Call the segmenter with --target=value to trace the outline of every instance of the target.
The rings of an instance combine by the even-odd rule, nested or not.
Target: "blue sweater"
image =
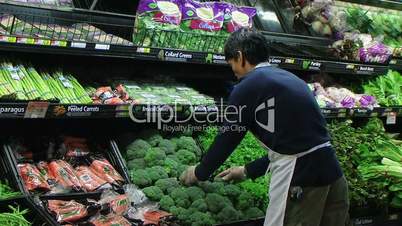
[[[228,103],[235,107],[228,109],[221,132],[216,137],[208,152],[196,168],[195,174],[199,180],[207,180],[223,163],[235,149],[245,135],[247,131],[251,131],[254,135],[270,149],[281,154],[291,155],[303,152],[317,145],[330,141],[330,137],[326,129],[326,122],[312,93],[305,82],[291,73],[281,69],[267,66],[255,69],[243,78],[235,87],[230,95]],[[330,184],[343,175],[334,151],[331,147],[326,147],[298,159],[296,165],[291,186],[324,186]],[[247,164],[246,169],[249,177],[254,179],[265,174],[269,163],[268,155]]]

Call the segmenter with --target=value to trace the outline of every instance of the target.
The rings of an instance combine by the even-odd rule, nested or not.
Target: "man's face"
[[[228,64],[231,66],[232,70],[237,78],[239,79],[245,75],[247,73],[245,69],[242,64],[240,57],[239,58],[235,58],[228,60]]]

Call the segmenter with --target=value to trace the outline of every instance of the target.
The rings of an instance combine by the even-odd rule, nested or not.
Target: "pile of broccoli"
[[[202,156],[202,152],[192,137],[184,136],[168,139],[164,138],[156,131],[145,131],[141,137],[127,146],[126,158],[131,178],[133,183],[140,187],[149,199],[160,203],[160,208],[173,214],[179,218],[183,225],[200,226],[207,226],[243,220],[255,219],[264,216],[264,212],[256,207],[256,201],[254,196],[235,184],[227,184],[223,182],[201,182],[197,186],[187,187],[181,185],[177,179],[188,166],[196,164]]]

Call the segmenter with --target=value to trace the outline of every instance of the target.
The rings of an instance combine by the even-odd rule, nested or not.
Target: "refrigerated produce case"
[[[125,185],[133,181],[126,154],[126,148],[141,131],[160,126],[157,119],[172,120],[171,113],[175,121],[169,126],[190,125],[212,126],[221,124],[226,100],[235,81],[222,52],[227,35],[196,33],[192,31],[182,31],[143,29],[134,29],[137,16],[138,1],[123,1],[118,3],[106,0],[76,0],[70,3],[56,0],[52,6],[43,1],[4,1],[0,2],[0,45],[2,66],[0,75],[9,78],[0,81],[1,87],[7,87],[7,93],[0,92],[0,118],[4,129],[0,132],[2,139],[1,161],[4,174],[1,180],[8,180],[12,188],[21,192],[21,196],[1,201],[4,205],[13,204],[31,210],[25,217],[36,225],[59,225],[54,214],[48,212],[47,200],[74,200],[89,206],[88,199],[100,200],[102,191],[88,192],[79,191],[62,194],[29,193],[21,180],[15,148],[10,144],[12,140],[27,139],[33,142],[40,134],[46,142],[65,134],[79,134],[85,137],[95,137],[107,146],[103,154],[124,179]],[[396,90],[401,81],[396,73],[402,73],[402,62],[400,55],[394,54],[383,62],[366,62],[342,57],[334,45],[335,37],[318,35],[311,26],[311,22],[302,17],[302,3],[311,1],[228,1],[234,4],[257,8],[257,12],[252,24],[267,37],[272,53],[268,60],[272,65],[292,71],[310,84],[325,117],[330,122],[353,120],[355,126],[363,126],[369,119],[380,118],[388,132],[401,133],[402,104],[394,100],[402,96]],[[400,209],[366,203],[354,206],[351,212],[353,224],[359,226],[401,225],[402,221]],[[396,15],[401,14],[400,2],[395,1],[335,1],[336,7],[354,6],[386,13],[390,10]],[[242,225],[255,226],[263,224],[263,218],[227,223],[223,225]],[[49,90],[54,98],[45,98],[42,94],[32,99],[32,91],[37,90]],[[29,164],[52,159],[35,152]],[[365,96],[373,96],[379,103],[369,105]],[[192,134],[199,146],[202,135],[200,131]],[[171,102],[178,97],[181,101],[179,106],[173,106]],[[52,78],[59,82],[60,87],[48,82]],[[206,116],[214,119],[212,124],[205,121]],[[86,93],[86,103],[80,99]],[[125,193],[120,189],[115,189],[118,194]],[[402,47],[394,46],[394,53]],[[22,93],[28,98],[18,98]],[[151,101],[151,106],[144,103]],[[133,122],[133,117],[140,121]],[[148,119],[147,123],[139,122]],[[76,87],[76,82],[82,90]]]

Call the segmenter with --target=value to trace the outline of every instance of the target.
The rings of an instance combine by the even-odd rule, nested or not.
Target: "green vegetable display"
[[[127,146],[125,154],[132,182],[142,189],[149,199],[160,203],[160,208],[177,216],[184,226],[191,225],[206,226],[210,226],[216,223],[229,223],[227,222],[263,217],[265,209],[260,209],[257,205],[259,198],[240,186],[217,181],[213,182],[200,182],[195,186],[187,187],[180,185],[178,178],[185,169],[190,165],[194,165],[199,161],[202,154],[200,149],[192,137],[185,136],[173,137],[174,138],[162,137],[156,130],[147,130],[142,132],[137,136],[140,137]],[[146,148],[145,155],[142,148]],[[145,156],[139,159],[138,156]],[[140,165],[136,167],[136,163]]]
[[[17,207],[9,206],[9,208],[13,211],[11,212],[6,212],[0,213],[0,225],[15,226],[29,226],[32,224],[24,218],[24,215],[29,212],[28,211],[27,209],[20,211],[19,207]]]
[[[220,172],[228,168],[235,166],[241,166],[252,161],[262,157],[268,154],[266,150],[262,148],[259,142],[251,133],[247,133],[240,144],[236,149],[218,170],[217,172]],[[268,207],[268,183],[269,177],[265,176],[255,179],[257,180],[247,180],[240,183],[239,186],[243,189],[251,193],[257,198],[258,202],[257,206],[264,210]],[[200,135],[200,143],[206,151],[213,142],[215,137],[218,132],[216,127],[210,127]]]
[[[393,48],[402,48],[402,14],[400,11],[390,10],[370,10],[364,9],[360,7],[351,7],[346,10],[346,17],[348,25],[362,33],[366,33],[370,34],[374,37],[383,37],[384,44]],[[398,55],[402,54],[400,52]]]
[[[135,100],[138,103],[170,104],[183,104],[190,105],[188,104],[197,105],[214,105],[215,101],[212,97],[202,94],[194,89],[181,84],[175,82],[153,83],[146,83],[127,81],[119,81],[124,85],[125,89],[131,98]]]
[[[328,126],[332,139],[332,143],[344,173],[348,181],[350,201],[352,207],[360,207],[369,205],[373,205],[382,207],[388,204],[389,192],[387,188],[390,182],[390,181],[387,177],[373,178],[371,181],[365,180],[366,177],[363,173],[362,167],[373,165],[381,162],[382,157],[377,150],[380,150],[378,145],[384,142],[389,142],[391,138],[386,135],[381,120],[373,117],[365,126],[356,128],[352,127],[351,121],[339,122],[333,122]]]
[[[20,192],[16,192],[6,183],[4,183],[0,181],[0,200],[2,199],[6,199],[11,198],[17,196],[22,194]]]
[[[389,70],[387,74],[383,76],[380,76],[364,85],[363,87],[365,93],[375,96],[380,104],[385,106],[389,106],[402,105],[402,75],[396,71]]]
[[[42,100],[49,101],[58,100],[62,103],[92,103],[91,99],[87,93],[77,80],[73,76],[60,73],[62,72],[57,72],[52,75],[45,73],[40,74],[33,68],[20,65],[15,66],[10,63],[2,63],[0,73],[0,98],[8,100]]]

